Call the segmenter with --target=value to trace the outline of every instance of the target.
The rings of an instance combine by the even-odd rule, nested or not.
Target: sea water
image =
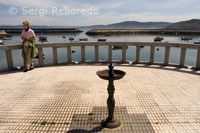
[[[107,36],[101,35],[89,36],[84,33],[86,32],[81,32],[83,33],[58,33],[46,34],[44,35],[48,37],[48,42],[59,43],[70,42],[69,37],[73,37],[75,42],[78,42],[80,38],[88,38],[88,42],[96,42],[100,38],[105,38],[107,42],[153,42],[156,35],[135,35],[131,34],[125,35],[113,35]],[[192,44],[196,41],[200,41],[200,37],[196,36],[192,37],[193,39],[194,40],[187,41],[183,41],[181,40],[181,36],[161,36],[164,37],[163,43],[164,42],[183,43]],[[195,49],[187,49],[186,54],[186,60],[185,64],[187,65],[194,66],[196,65],[196,60],[197,50]],[[177,64],[179,64],[180,58],[180,48],[178,48],[172,47],[170,51],[170,63]],[[21,55],[21,50],[12,50],[13,61],[14,63],[14,67],[18,67],[23,66],[23,59]],[[156,47],[155,50],[155,62],[164,62],[165,48],[163,47]],[[45,58],[44,63],[46,64],[53,63],[53,52],[52,48],[43,48],[44,56]],[[143,61],[149,61],[150,59],[150,47],[148,46],[143,47],[145,48],[141,48],[140,56],[140,60]],[[63,48],[58,48],[58,62],[60,63],[69,61],[67,59],[67,48],[65,47]],[[86,61],[94,61],[95,59],[95,54],[94,52],[95,50],[93,46],[86,46]],[[131,61],[135,61],[136,59],[136,47],[134,46],[129,46],[127,49],[127,60]],[[6,45],[12,45],[14,44],[21,45],[22,42],[20,34],[14,34],[11,40],[5,40]],[[78,62],[81,61],[81,47],[78,47],[72,46],[72,50],[76,51],[72,54],[72,61]],[[106,46],[100,46],[99,49],[99,59],[102,60],[107,60],[108,58],[108,47]],[[0,69],[8,68],[7,67],[7,63],[6,58],[5,51],[0,51]],[[117,50],[113,50],[112,56],[113,56],[112,60],[122,60],[122,51],[123,50],[119,49]],[[36,43],[40,43],[39,38],[40,34],[36,34],[37,40],[36,38]],[[38,59],[34,59],[35,64],[39,64]],[[65,36],[65,38],[62,37]]]

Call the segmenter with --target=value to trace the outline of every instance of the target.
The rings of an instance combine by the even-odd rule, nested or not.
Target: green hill
[[[200,28],[200,19],[191,19],[193,20],[183,21],[179,22],[170,24],[163,29],[172,29],[187,30],[199,30]]]

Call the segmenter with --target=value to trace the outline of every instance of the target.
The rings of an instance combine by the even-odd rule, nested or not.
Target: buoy
[[[157,48],[157,51],[159,51],[159,48]]]

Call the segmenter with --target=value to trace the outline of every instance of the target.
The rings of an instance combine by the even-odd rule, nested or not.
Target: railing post
[[[68,60],[68,64],[71,64],[72,60],[71,51],[71,46],[67,46],[67,52]]]
[[[6,52],[7,64],[9,69],[13,69],[13,63],[12,54],[11,50],[6,50]]]
[[[108,48],[108,60],[110,64],[112,61],[112,45],[109,45]]]
[[[151,46],[150,55],[150,64],[153,64],[154,62],[155,49],[155,46]]]
[[[180,64],[180,67],[184,67],[185,63],[186,52],[186,48],[181,48],[180,62],[179,66]]]
[[[122,48],[122,63],[126,63],[126,45],[123,45]]]
[[[95,47],[95,62],[97,63],[99,60],[99,46],[97,44]]]
[[[169,59],[170,51],[170,47],[167,47],[166,45],[165,50],[165,58],[164,65],[168,65],[169,63]]]
[[[43,49],[42,48],[38,48],[39,60],[39,65],[42,66],[44,65],[43,56]]]
[[[54,65],[57,65],[58,64],[58,60],[57,49],[56,47],[53,47],[53,53]]]
[[[197,54],[196,67],[198,69],[200,69],[200,48],[199,46]]]
[[[81,53],[82,63],[85,63],[85,46],[81,46]]]
[[[136,63],[139,63],[140,61],[140,46],[136,46]]]

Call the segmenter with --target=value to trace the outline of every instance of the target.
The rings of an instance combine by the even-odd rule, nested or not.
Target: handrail
[[[197,49],[198,50],[197,54],[196,67],[198,69],[200,69],[200,45],[196,44],[175,43],[169,43],[165,42],[161,43],[153,42],[72,42],[70,43],[45,43],[35,44],[35,47],[38,48],[39,58],[39,64],[40,66],[44,66],[43,55],[43,48],[46,48],[51,47],[53,50],[53,61],[54,65],[58,65],[58,55],[57,48],[64,47],[66,47],[68,52],[67,59],[68,57],[68,62],[66,63],[70,64],[72,63],[71,48],[73,46],[77,46],[81,47],[81,63],[87,63],[85,60],[85,46],[94,46],[95,56],[95,63],[100,62],[99,59],[99,46],[108,46],[108,58],[107,62],[113,62],[112,57],[112,46],[122,46],[122,58],[121,63],[127,63],[126,56],[126,46],[136,46],[136,61],[133,63],[145,63],[140,61],[140,50],[141,46],[150,46],[150,61],[146,63],[154,65],[154,64],[165,65],[173,65],[169,63],[170,49],[172,47],[177,47],[181,49],[180,59],[180,63],[175,66],[184,67],[185,67],[185,63],[186,51],[187,48]],[[8,67],[9,69],[13,69],[13,65],[12,50],[21,49],[22,49],[21,45],[2,45],[1,47],[0,45],[0,50],[6,51],[6,55]],[[164,63],[156,63],[154,60],[155,51],[155,47],[159,47],[165,47],[165,54]]]
[[[38,48],[56,47],[60,47],[75,46],[103,46],[107,45],[118,46],[124,46],[122,45],[129,46],[157,46],[166,47],[166,46],[170,47],[174,47],[189,48],[193,48],[195,49],[200,48],[200,45],[196,44],[192,44],[178,43],[170,43],[162,42],[164,43],[154,42],[71,42],[69,43],[45,43],[35,44],[35,47]],[[12,44],[10,45],[2,45],[0,46],[0,50],[9,50],[21,49],[21,45]]]

